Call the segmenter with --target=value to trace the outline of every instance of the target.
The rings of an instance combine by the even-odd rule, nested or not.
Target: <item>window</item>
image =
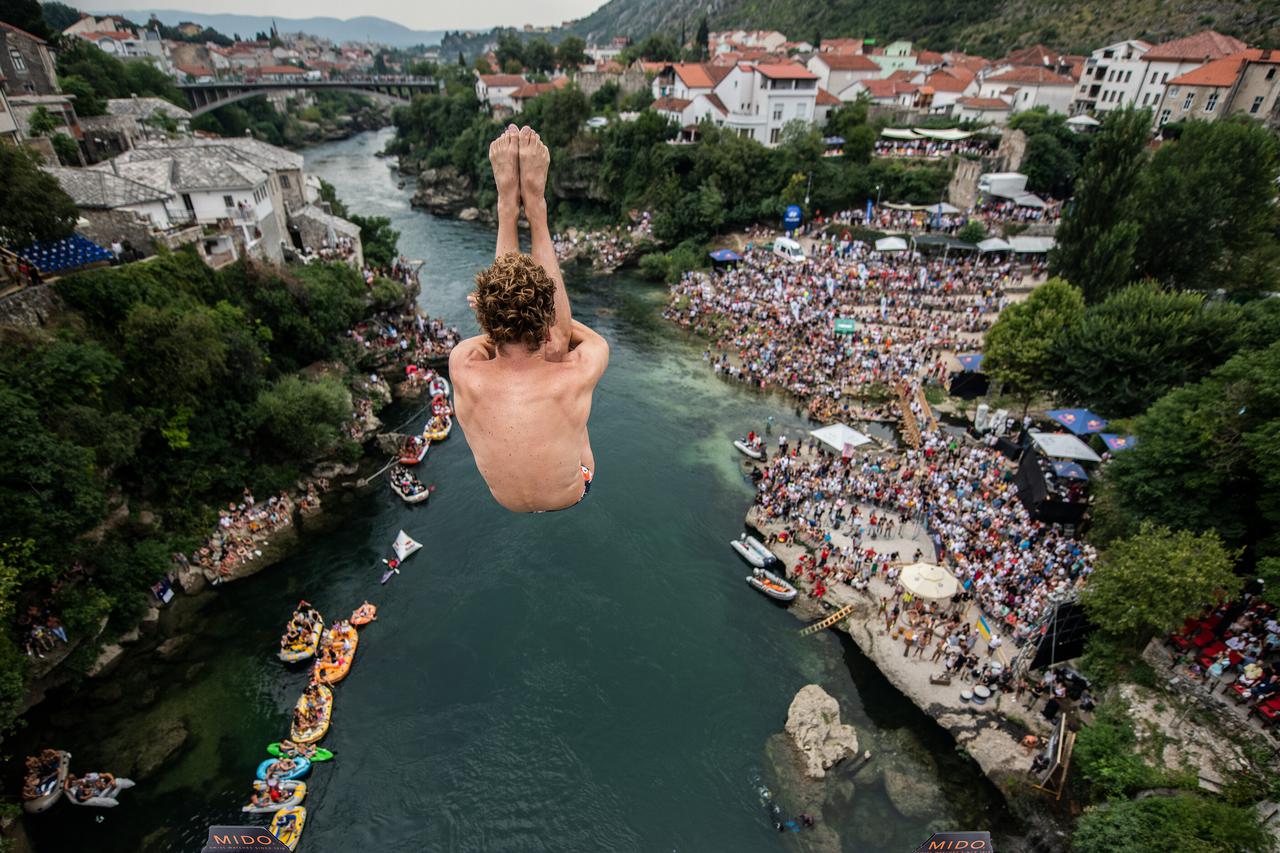
[[[783,106],[780,104],[774,106],[772,114],[773,121],[778,121],[782,119],[783,115]]]
[[[281,188],[289,188],[290,184],[289,177],[285,175],[279,175],[279,181]]]
[[[1169,76],[1169,72],[1165,72],[1162,77],[1161,82],[1163,84],[1168,82]]]
[[[1150,95],[1151,94],[1147,93],[1143,95],[1142,106],[1147,106]]]
[[[1179,92],[1179,86],[1172,86],[1174,87],[1169,87],[1168,94],[1172,97],[1176,97]]]
[[[1195,97],[1195,93],[1193,92],[1187,95],[1182,108],[1184,112],[1189,111],[1192,107]]]
[[[1271,67],[1268,71],[1265,78],[1266,80],[1270,80],[1274,79],[1276,72],[1276,67]]]
[[[1211,112],[1215,109],[1218,97],[1218,93],[1215,91],[1208,96],[1204,108],[1204,112]]]
[[[1171,112],[1169,109],[1166,109],[1161,111],[1159,119],[1159,125],[1162,126],[1166,124],[1170,118]]]
[[[779,141],[780,132],[778,128],[773,128],[770,132],[770,136],[769,140],[770,144],[777,144]]]
[[[1264,101],[1264,96],[1259,96],[1254,99],[1249,112],[1256,115],[1259,111]]]
[[[1153,71],[1150,83],[1155,84],[1159,75],[1158,72]]]
[[[1132,75],[1132,70],[1125,72],[1124,82],[1128,83],[1131,79]]]
[[[15,48],[10,48],[10,60],[16,73],[26,73],[27,70],[24,59],[20,52]]]
[[[232,195],[223,195],[224,206],[227,208],[231,208],[235,207],[234,201]]]

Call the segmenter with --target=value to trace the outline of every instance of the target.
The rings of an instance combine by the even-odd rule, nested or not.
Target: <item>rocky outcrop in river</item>
[[[815,780],[823,779],[830,768],[844,759],[858,752],[858,739],[856,731],[851,725],[841,723],[838,702],[817,684],[805,685],[797,694],[790,705],[785,730],[797,750],[805,757],[806,775]]]
[[[467,176],[462,175],[453,165],[422,170],[418,176],[418,187],[410,203],[415,207],[422,208],[435,215],[448,216],[455,216],[465,209],[475,207],[475,194],[471,179]]]

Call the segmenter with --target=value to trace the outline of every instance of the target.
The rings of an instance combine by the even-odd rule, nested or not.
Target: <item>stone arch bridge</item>
[[[429,77],[399,77],[383,76],[337,80],[309,80],[301,77],[266,80],[226,80],[178,84],[178,88],[184,93],[191,106],[191,115],[195,117],[221,107],[264,94],[298,90],[351,92],[393,104],[407,104],[417,93],[434,93],[438,91],[437,80]]]

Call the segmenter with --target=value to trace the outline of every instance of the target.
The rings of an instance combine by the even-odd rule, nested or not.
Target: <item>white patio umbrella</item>
[[[957,579],[946,569],[935,564],[920,562],[904,567],[901,573],[900,581],[904,589],[919,598],[931,600],[949,598],[955,594],[959,587]]]

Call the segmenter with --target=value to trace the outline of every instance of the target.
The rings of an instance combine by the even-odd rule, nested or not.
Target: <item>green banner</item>
[[[834,324],[834,333],[839,334],[854,334],[856,331],[856,321],[852,318],[837,318]]]

